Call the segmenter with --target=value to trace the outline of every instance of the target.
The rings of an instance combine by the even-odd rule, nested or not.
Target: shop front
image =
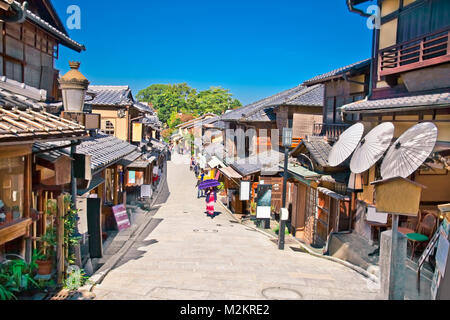
[[[74,123],[43,112],[37,112],[31,109],[25,110],[0,108],[0,203],[0,261],[7,259],[9,254],[15,254],[28,261],[31,260],[32,250],[39,246],[38,238],[42,235],[43,230],[44,200],[44,193],[33,189],[33,184],[44,180],[53,185],[59,184],[58,194],[64,192],[64,184],[71,180],[65,172],[70,172],[71,162],[67,157],[59,159],[52,164],[54,170],[49,172],[58,172],[58,175],[36,176],[36,169],[39,165],[33,154],[33,144],[49,141],[78,140],[86,137],[87,133],[84,128]],[[47,193],[47,197],[56,199],[57,193],[51,194]]]

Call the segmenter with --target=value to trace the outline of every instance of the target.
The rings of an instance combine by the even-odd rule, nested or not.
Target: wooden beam
[[[27,235],[29,231],[29,227],[30,227],[32,223],[32,219],[22,219],[22,220],[14,224],[0,228],[0,245],[2,245],[6,243],[16,239]]]

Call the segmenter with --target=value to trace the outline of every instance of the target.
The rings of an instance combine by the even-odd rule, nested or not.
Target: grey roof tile
[[[350,71],[351,71],[363,68],[369,67],[371,63],[371,59],[370,58],[365,60],[354,63],[331,71],[317,76],[304,82],[304,85],[311,85],[322,82],[326,81],[337,76],[342,75]]]
[[[318,85],[311,87],[306,87],[302,85],[284,91],[277,94],[240,108],[224,114],[221,119],[225,121],[241,120],[246,121],[276,121],[276,116],[272,108],[282,105],[303,106],[323,106],[324,98],[324,85]]]
[[[97,86],[91,85],[88,90],[96,94],[95,98],[92,100],[86,100],[86,103],[91,105],[110,106],[126,106],[135,104],[135,103],[131,94],[131,89],[127,86]]]
[[[384,99],[370,100],[364,100],[345,105],[340,108],[345,112],[349,112],[364,113],[365,111],[370,112],[377,112],[393,110],[400,111],[414,110],[425,109],[431,106],[448,106],[450,103],[450,90],[443,93],[427,94]]]

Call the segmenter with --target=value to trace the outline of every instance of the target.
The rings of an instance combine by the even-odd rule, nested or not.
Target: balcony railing
[[[379,77],[394,74],[428,66],[450,61],[450,27],[445,28],[445,29],[402,43],[383,49],[379,51]]]
[[[332,141],[336,141],[343,132],[351,126],[348,124],[329,124],[317,123],[315,124],[314,125],[314,136],[326,136],[328,140]]]

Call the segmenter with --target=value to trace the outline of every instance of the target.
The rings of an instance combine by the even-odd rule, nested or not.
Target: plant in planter
[[[17,293],[18,291],[13,280],[5,270],[2,270],[5,268],[0,268],[0,300],[4,301],[7,300],[16,300],[17,298],[14,293]]]
[[[15,260],[13,261],[9,261],[1,266],[0,271],[0,299],[7,299],[5,300],[17,299],[16,294],[21,293],[25,293],[33,289],[40,289],[39,284],[34,280],[33,276],[37,267],[36,263],[33,261],[29,264],[22,260]]]
[[[40,275],[48,275],[52,273],[53,267],[53,262],[55,254],[56,238],[56,232],[54,228],[50,227],[45,234],[41,237],[40,241],[41,243],[41,247],[39,251],[35,250],[33,254],[33,259],[37,265],[38,269],[37,273]]]

